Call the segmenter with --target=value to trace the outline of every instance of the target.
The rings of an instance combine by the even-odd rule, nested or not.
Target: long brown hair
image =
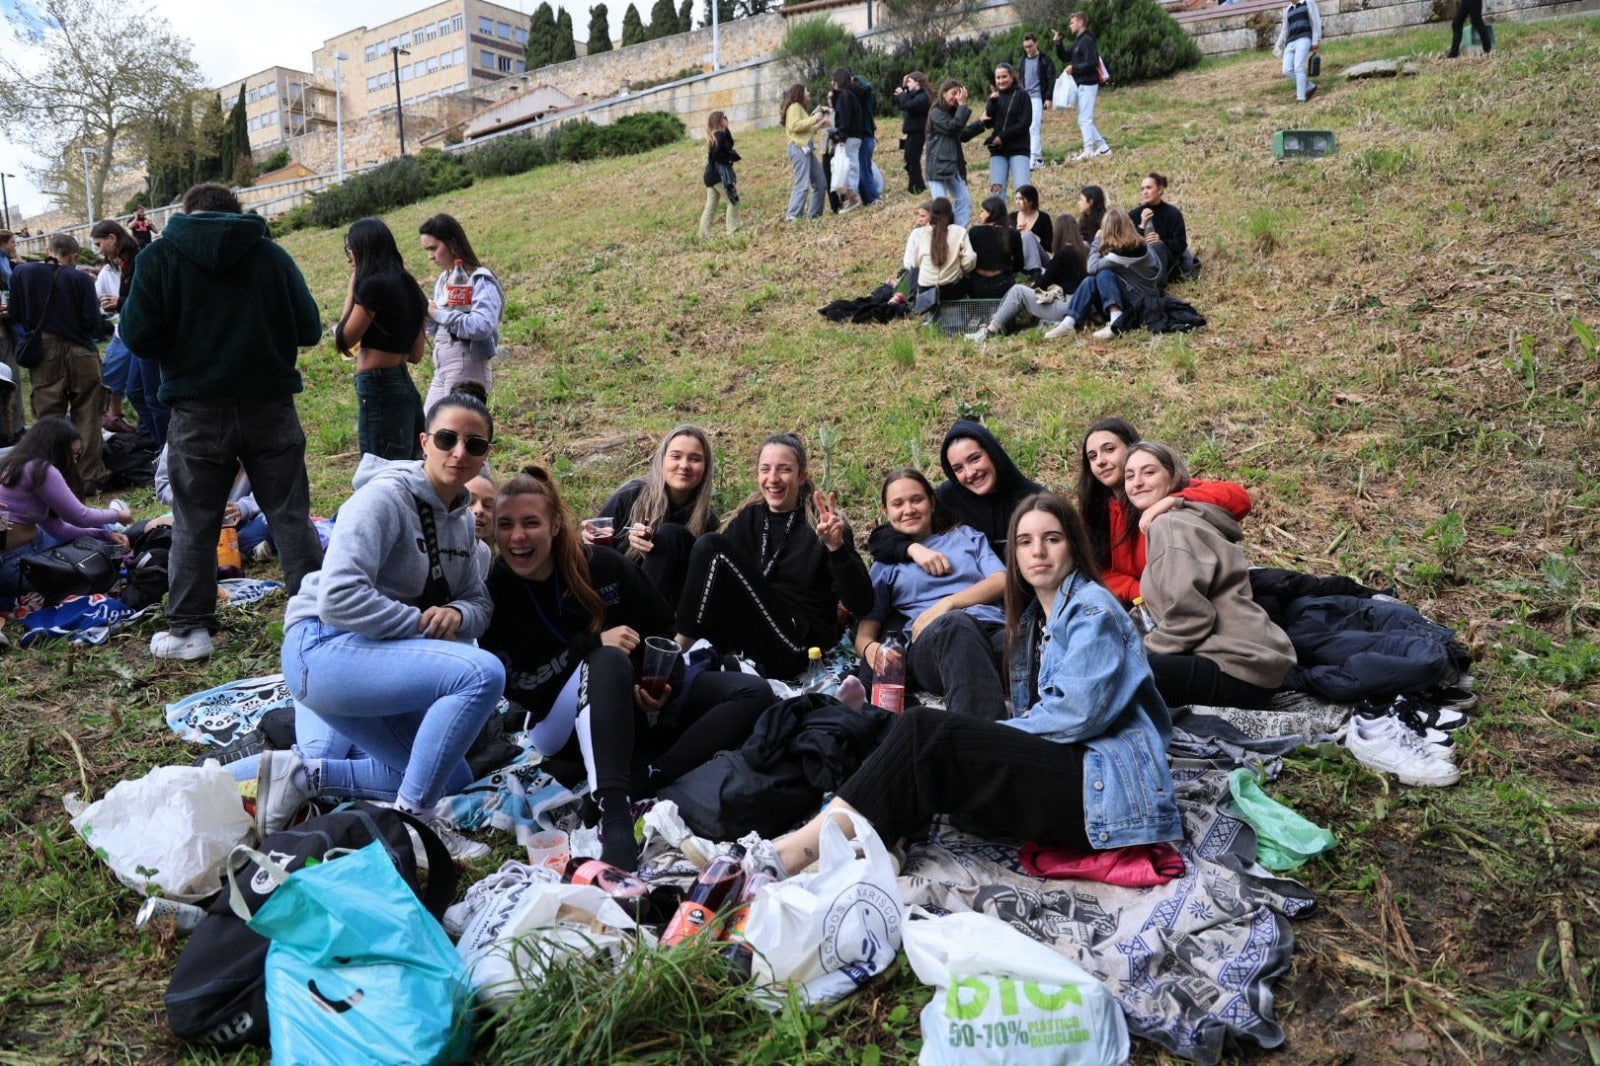
[[[708,436],[700,427],[686,423],[676,427],[662,438],[654,452],[649,470],[644,479],[644,485],[631,510],[630,521],[647,525],[653,530],[663,522],[672,506],[665,484],[664,469],[665,458],[671,442],[678,437],[690,437],[702,448],[705,457],[704,476],[690,503],[690,514],[687,528],[696,538],[709,530],[712,509],[714,460]],[[643,554],[629,544],[626,554],[638,561]]]
[[[791,105],[800,104],[803,108],[806,89],[803,83],[793,83],[786,91],[780,109],[780,120],[779,124],[786,127],[787,123],[787,113]]]
[[[1080,443],[1077,497],[1079,510],[1088,530],[1095,561],[1102,567],[1109,566],[1110,548],[1136,539],[1138,530],[1138,513],[1126,503],[1121,484],[1105,487],[1094,475],[1086,451],[1089,438],[1097,433],[1108,432],[1119,438],[1125,446],[1132,446],[1142,440],[1138,431],[1130,422],[1118,417],[1108,417],[1096,421],[1087,428]],[[1124,506],[1124,529],[1116,530],[1110,529],[1110,502],[1114,498]]]
[[[954,225],[953,205],[949,199],[944,197],[938,197],[924,203],[921,208],[929,214],[931,230],[929,256],[934,265],[942,268],[950,257],[949,227]]]
[[[574,513],[563,500],[558,488],[547,471],[536,465],[528,465],[504,484],[496,494],[496,509],[504,501],[514,497],[528,495],[543,497],[548,503],[551,521],[555,528],[552,537],[552,554],[557,572],[565,591],[576,599],[589,615],[588,631],[597,635],[602,631],[606,610],[605,604],[593,587],[587,558],[580,538],[574,534],[579,525]]]
[[[1126,213],[1118,210],[1108,213],[1103,220],[1100,231],[1100,249],[1102,254],[1110,253],[1132,258],[1144,257],[1146,247],[1145,242]]]
[[[444,244],[450,249],[453,258],[461,260],[465,269],[469,271],[475,271],[482,265],[479,260],[460,222],[450,214],[438,213],[425,220],[419,227],[419,234],[430,236]]]
[[[766,438],[758,449],[758,465],[760,452],[769,446],[780,446],[788,449],[794,454],[802,480],[798,494],[797,505],[807,523],[814,529],[817,521],[817,510],[815,500],[815,486],[810,477],[807,453],[804,445],[797,435],[788,433],[777,433]],[[759,487],[739,504],[738,511],[763,502],[764,498]]]
[[[1090,580],[1100,582],[1100,569],[1093,556],[1088,535],[1081,517],[1073,506],[1061,495],[1047,491],[1031,495],[1020,501],[1009,521],[1007,535],[1005,594],[1004,599],[1006,618],[1006,656],[1007,660],[1020,635],[1021,618],[1028,605],[1037,597],[1037,591],[1022,578],[1015,547],[1018,524],[1023,516],[1034,511],[1044,512],[1056,518],[1066,537],[1074,568]]]

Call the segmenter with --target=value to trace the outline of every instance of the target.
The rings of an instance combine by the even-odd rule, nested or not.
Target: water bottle
[[[1144,601],[1143,596],[1134,598],[1130,614],[1134,626],[1141,636],[1147,636],[1156,630],[1156,623]]]
[[[712,924],[719,909],[725,905],[737,901],[745,880],[745,875],[740,862],[745,849],[734,844],[728,855],[720,856],[703,870],[667,926],[660,940],[661,947],[669,947],[695,935]]]
[[[446,307],[460,310],[471,309],[473,290],[471,277],[464,268],[462,260],[456,259],[452,268],[446,277]]]
[[[905,667],[906,646],[896,634],[887,634],[881,642],[874,672],[874,681],[871,697],[872,704],[885,711],[900,715],[904,709],[906,672]]]
[[[826,691],[829,679],[825,673],[822,662],[822,650],[818,647],[810,647],[807,653],[808,665],[801,684],[801,692],[807,694],[822,693]]]

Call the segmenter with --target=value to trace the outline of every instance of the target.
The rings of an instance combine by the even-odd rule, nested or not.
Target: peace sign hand
[[[827,493],[817,496],[819,512],[816,533],[830,551],[837,551],[844,545],[845,521],[836,509],[836,493]]]

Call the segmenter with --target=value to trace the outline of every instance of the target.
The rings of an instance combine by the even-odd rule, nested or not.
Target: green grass
[[[403,209],[389,218],[418,277],[432,277],[414,240],[417,223],[438,209],[456,213],[507,287],[509,358],[495,365],[496,469],[544,462],[585,512],[642,467],[661,433],[688,418],[713,432],[722,511],[749,491],[755,443],[776,430],[799,430],[859,534],[872,527],[879,474],[902,461],[933,469],[942,432],[955,417],[983,417],[1040,481],[1070,489],[1082,426],[1114,413],[1187,451],[1200,475],[1241,479],[1257,497],[1244,545],[1253,562],[1349,576],[1400,594],[1462,635],[1485,702],[1459,753],[1464,780],[1452,790],[1407,789],[1358,767],[1339,749],[1299,752],[1271,791],[1341,840],[1298,873],[1319,899],[1318,915],[1298,923],[1294,970],[1276,991],[1290,1062],[1585,1061],[1599,1025],[1590,988],[1600,931],[1594,767],[1600,756],[1600,505],[1596,183],[1600,19],[1501,25],[1493,60],[1439,61],[1447,28],[1329,42],[1319,97],[1302,107],[1268,56],[1213,61],[1168,82],[1105,94],[1099,119],[1118,153],[1105,165],[1052,167],[1035,176],[1046,211],[1068,210],[1080,184],[1099,183],[1125,208],[1147,170],[1168,174],[1205,272],[1180,291],[1210,322],[1194,335],[1053,343],[1028,335],[975,346],[912,326],[837,327],[814,312],[833,298],[863,295],[895,271],[915,201],[792,227],[781,222],[789,173],[776,130],[739,131],[743,231],[698,243],[700,149],[689,143],[622,160],[546,168]],[[236,1062],[178,1046],[166,1033],[159,999],[180,945],[132,929],[136,905],[72,834],[59,800],[194,755],[162,725],[163,703],[230,678],[276,672],[275,607],[230,613],[218,656],[201,666],[151,662],[143,649],[154,620],[100,649],[8,652],[0,691],[0,1062]],[[702,973],[655,1000],[649,973],[614,992],[528,1005],[570,1040],[626,1014],[632,1034],[571,1061],[715,1061],[912,1062],[927,991],[902,967],[833,1013],[749,1014]],[[326,342],[302,356],[315,505],[326,514],[345,496],[356,461],[351,371]],[[340,232],[306,230],[286,239],[331,322],[345,292]],[[1306,127],[1336,130],[1341,154],[1318,161],[1273,161],[1272,132]],[[1417,77],[1343,83],[1342,66],[1381,56],[1417,56]],[[539,1053],[546,1030],[525,1027],[484,1059]],[[1073,148],[1072,116],[1046,118],[1047,150]],[[708,1012],[692,1024],[667,1017],[687,995]],[[1136,1062],[1168,1061],[1140,1044]]]

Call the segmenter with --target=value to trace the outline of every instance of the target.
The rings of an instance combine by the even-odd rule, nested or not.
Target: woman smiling
[[[719,519],[711,503],[714,489],[712,449],[706,432],[695,425],[686,424],[676,427],[660,441],[646,476],[628,481],[609,497],[599,511],[600,518],[611,517],[618,536],[626,535],[626,555],[638,563],[670,602],[676,603],[682,591],[690,551],[697,536],[719,529]],[[585,542],[594,542],[587,524],[582,531]]]

